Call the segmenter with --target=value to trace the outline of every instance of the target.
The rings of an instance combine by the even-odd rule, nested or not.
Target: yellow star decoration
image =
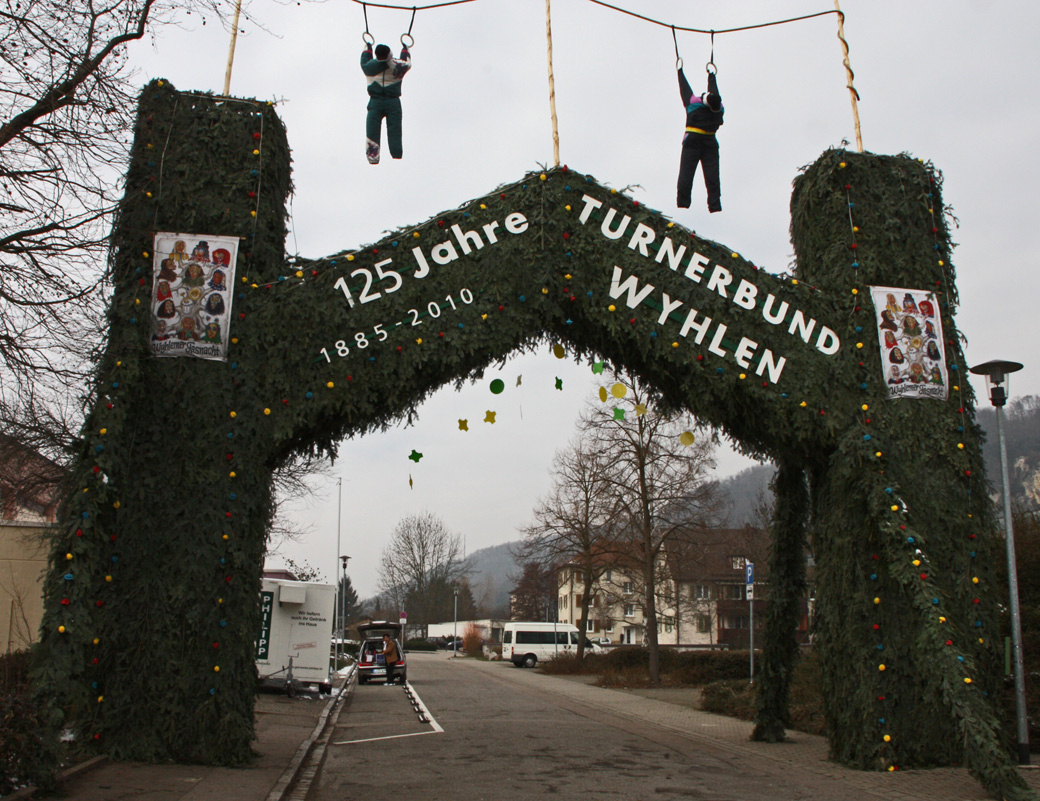
[[[485,312],[481,315],[481,319],[485,321],[487,321],[486,320],[488,316]]]
[[[409,474],[409,485],[410,489],[413,489],[413,480],[411,474]]]
[[[468,431],[468,419],[458,419],[458,427],[460,431]]]
[[[497,412],[487,410],[485,415],[484,422],[493,424],[496,422],[495,417]]]
[[[647,413],[647,408],[645,404],[640,403],[635,406],[635,411],[637,415],[641,417]]]

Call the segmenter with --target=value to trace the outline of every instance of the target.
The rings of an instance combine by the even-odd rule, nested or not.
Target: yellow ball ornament
[[[880,672],[884,672],[886,670],[886,666],[885,664],[881,664],[877,667]]]
[[[67,631],[66,630],[65,626],[61,625],[58,628],[58,632],[60,633],[64,633]]]
[[[334,382],[330,381],[328,383],[327,381],[326,387],[330,389],[334,388]]]
[[[216,672],[220,672],[220,668],[219,665],[217,665],[213,667],[213,671]]]
[[[233,419],[237,417],[237,412],[232,410],[231,412],[230,410],[229,416]]]
[[[565,205],[565,210],[569,212],[573,209],[572,208],[570,204],[566,204],[568,205]]]
[[[543,181],[547,180],[547,175],[543,173],[539,175],[541,181]]]
[[[972,583],[974,584],[978,584],[979,582],[979,578],[977,577],[973,577],[972,579]]]
[[[886,733],[883,737],[883,741],[887,743],[891,741],[891,736],[887,734]]]
[[[972,679],[969,677],[965,677],[964,679],[964,683],[966,684],[970,684],[972,683]]]
[[[612,304],[608,306],[608,311],[613,312],[617,311],[616,310],[616,305]]]
[[[263,413],[268,416],[271,414],[271,409],[269,408],[264,408]]]

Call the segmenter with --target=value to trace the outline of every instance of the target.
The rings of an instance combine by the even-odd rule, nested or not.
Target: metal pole
[[[458,590],[454,589],[454,612],[453,635],[453,658],[457,657],[457,610]]]
[[[753,597],[749,601],[749,640],[750,662],[750,683],[753,683],[754,679],[754,631],[753,608]]]
[[[344,622],[340,611],[343,588],[342,583],[337,588],[337,601],[336,606],[337,628],[337,640],[335,652],[336,656],[336,667],[337,675],[341,665],[343,648]],[[336,559],[338,561],[341,554],[341,516],[342,494],[342,477],[338,477],[338,486],[337,527]],[[336,575],[334,567],[333,575]]]
[[[1018,748],[1020,764],[1026,765],[1030,764],[1028,726],[1026,708],[1022,641],[1015,546],[1014,540],[1006,446],[1002,418],[1002,406],[996,406],[995,410],[1001,461],[1007,558],[1013,646]]]

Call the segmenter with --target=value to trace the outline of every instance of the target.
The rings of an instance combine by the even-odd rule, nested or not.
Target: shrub
[[[674,671],[674,679],[680,683],[699,686],[718,680],[748,678],[750,657],[748,651],[692,651],[680,653]]]
[[[559,675],[577,675],[601,673],[607,665],[608,657],[604,654],[585,653],[583,658],[580,662],[574,652],[566,652],[550,660],[540,661],[539,665],[545,673]]]
[[[404,642],[404,649],[407,651],[436,651],[437,647],[436,644],[426,639],[420,638],[414,638]]]
[[[468,656],[479,657],[483,657],[483,638],[481,629],[471,623],[467,625],[463,638],[463,650]]]
[[[0,796],[24,785],[38,767],[43,744],[41,734],[43,730],[40,711],[34,702],[28,679],[29,652],[17,652],[0,656]]]
[[[612,649],[606,657],[608,670],[623,671],[641,667],[644,671],[649,669],[649,650],[641,646],[621,646]],[[659,666],[662,674],[674,670],[679,661],[680,653],[671,648],[659,648]]]

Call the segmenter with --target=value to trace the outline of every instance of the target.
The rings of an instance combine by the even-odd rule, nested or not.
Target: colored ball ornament
[[[882,672],[884,672],[886,670],[886,666],[885,664],[881,664],[878,666],[878,670]]]
[[[886,733],[883,737],[883,741],[887,743],[891,741],[891,736],[887,734]]]
[[[695,441],[695,437],[693,433],[689,431],[684,431],[680,436],[680,443],[685,446],[691,446]]]
[[[490,391],[494,394],[499,394],[503,392],[504,388],[504,382],[500,379],[494,379],[490,384]]]
[[[330,381],[328,383],[327,381],[326,387],[330,389],[334,388],[334,382]]]
[[[263,412],[264,412],[265,415],[270,415],[271,413],[271,409],[269,408],[264,408]]]
[[[625,385],[620,383],[616,383],[611,387],[610,392],[613,397],[620,399],[625,397],[627,393],[628,389]]]

